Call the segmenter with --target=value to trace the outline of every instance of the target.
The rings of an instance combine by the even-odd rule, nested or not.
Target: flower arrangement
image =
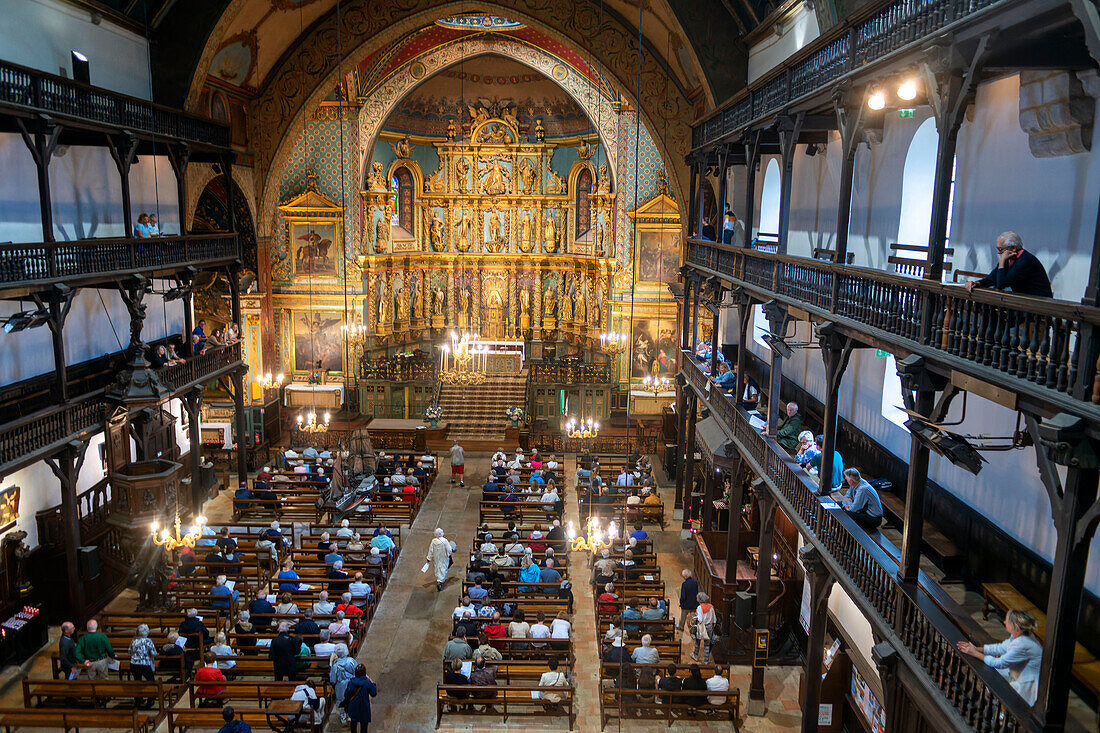
[[[438,405],[429,405],[424,411],[425,418],[429,420],[439,420],[443,414],[442,408]]]
[[[511,421],[518,422],[524,418],[524,411],[522,407],[516,406],[511,406],[506,409],[506,415]]]

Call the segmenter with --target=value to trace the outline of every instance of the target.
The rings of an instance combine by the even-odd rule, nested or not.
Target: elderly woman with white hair
[[[213,586],[210,591],[212,607],[227,610],[239,600],[239,592],[229,586],[226,575],[218,575]]]
[[[336,532],[336,536],[338,539],[338,546],[342,549],[346,546],[347,540],[353,537],[355,533],[353,529],[351,529],[349,519],[342,519],[341,522],[340,527]]]
[[[149,638],[149,626],[143,623],[136,628],[136,636],[131,642],[129,648],[131,674],[134,681],[154,681],[154,660],[157,654],[156,646]],[[135,699],[135,706],[144,707],[152,704],[152,699]]]
[[[347,644],[340,643],[335,646],[335,651],[330,659],[329,681],[334,685],[334,697],[338,700],[342,700],[349,680],[354,677],[357,664],[356,660],[349,656],[349,650]],[[341,723],[346,723],[347,719],[346,713],[343,708],[339,708]]]
[[[821,454],[821,449],[817,444],[813,433],[809,430],[804,430],[798,435],[799,449],[795,456],[795,461],[800,465],[806,468],[813,459]]]
[[[426,558],[427,563],[432,565],[436,579],[437,591],[441,591],[446,580],[451,560],[451,543],[446,538],[444,532],[441,528],[435,528],[434,536],[429,546]],[[427,564],[424,569],[426,572]]]

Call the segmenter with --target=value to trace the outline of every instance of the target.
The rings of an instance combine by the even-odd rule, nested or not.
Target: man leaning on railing
[[[999,236],[996,243],[996,249],[998,256],[998,264],[987,276],[979,280],[967,282],[964,287],[970,292],[977,288],[994,288],[1001,291],[1008,290],[1015,294],[1049,298],[1053,297],[1050,280],[1044,266],[1036,256],[1024,250],[1021,237],[1013,231],[1006,231]]]

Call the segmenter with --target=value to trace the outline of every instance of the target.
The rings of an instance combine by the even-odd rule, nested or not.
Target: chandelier
[[[651,374],[646,376],[642,381],[641,390],[650,393],[655,397],[661,394],[672,390],[672,381],[667,376],[659,375],[658,370],[659,361],[654,359],[651,370]]]
[[[628,335],[624,332],[618,332],[610,331],[600,334],[600,349],[604,352],[610,354],[618,354],[623,352],[627,347],[627,341]]]
[[[297,418],[298,428],[301,431],[312,434],[317,433],[323,433],[329,429],[330,414],[326,412],[323,417],[323,421],[319,421],[316,413],[311,411],[304,416],[300,413]]]
[[[181,520],[177,509],[174,521],[174,536],[167,528],[161,529],[158,537],[158,525],[155,521],[152,526],[152,540],[155,545],[165,547],[167,551],[174,551],[181,547],[194,548],[197,542],[201,537],[202,528],[206,523],[206,519],[203,515],[196,517],[195,524],[191,526],[186,534],[181,535]]]
[[[280,373],[273,378],[271,373],[269,372],[263,375],[256,375],[255,380],[256,384],[263,390],[277,389],[281,386],[284,380],[284,374]]]
[[[609,523],[605,540],[597,518],[589,517],[587,524],[587,535],[583,537],[578,537],[574,528],[573,522],[569,521],[567,525],[567,537],[571,544],[569,549],[574,552],[588,551],[594,554],[603,549],[610,548],[617,533],[615,521]]]
[[[488,345],[478,342],[479,334],[462,333],[461,337],[453,330],[450,335],[450,342],[441,345],[440,366],[440,381],[447,384],[469,386],[481,385],[486,381],[485,370],[488,353]]]
[[[590,418],[586,420],[573,417],[566,422],[564,429],[569,438],[591,439],[598,436],[600,427],[599,423],[594,421]]]

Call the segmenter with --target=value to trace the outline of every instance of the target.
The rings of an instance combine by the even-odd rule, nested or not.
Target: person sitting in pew
[[[479,657],[475,657],[473,667],[469,681],[471,685],[494,688],[497,686],[496,673],[496,668],[491,666],[486,665],[486,659]],[[483,691],[472,692],[471,698],[480,699],[494,699],[497,695],[496,690]]]
[[[175,631],[170,631],[166,637],[166,642],[158,651],[157,667],[162,673],[168,670],[172,671],[170,679],[177,680],[180,668],[179,658],[184,656],[183,669],[184,676],[189,678],[192,665],[190,661],[186,656],[184,647],[187,643],[185,638]]]
[[[468,638],[476,638],[479,627],[475,614],[471,611],[465,611],[460,619],[458,619],[454,627],[455,634],[464,634]]]
[[[553,557],[547,557],[543,568],[540,572],[539,582],[544,583],[560,583],[561,579],[560,573],[555,569]],[[546,552],[553,552],[549,548]]]
[[[270,487],[269,483],[265,481],[256,481],[252,493],[252,498],[265,502],[273,502],[277,501],[277,495]],[[272,508],[273,504],[264,504],[264,508]]]
[[[743,409],[747,411],[752,411],[756,409],[759,403],[759,397],[760,393],[759,386],[750,375],[745,374],[741,381],[741,387],[740,402]]]
[[[348,591],[354,600],[363,599],[369,599],[371,596],[371,586],[364,580],[364,576],[361,571],[357,571],[352,582],[348,585]]]
[[[298,615],[299,609],[292,596],[289,592],[282,592],[278,599],[279,602],[275,608],[276,613],[280,615]]]
[[[660,660],[660,655],[658,650],[652,647],[652,635],[646,634],[641,637],[641,645],[633,650],[631,657],[632,661],[636,664],[658,664]]]
[[[842,500],[844,509],[855,522],[869,532],[875,531],[881,522],[883,511],[881,501],[875,488],[862,477],[859,471],[854,468],[848,468],[843,474],[848,487],[847,495]]]
[[[314,645],[313,650],[314,655],[322,658],[329,657],[336,651],[336,645],[330,641],[331,637],[331,632],[329,628],[323,628],[318,631],[319,642]]]
[[[453,661],[470,659],[473,651],[467,641],[464,628],[457,631],[455,637],[448,641],[443,651],[443,659]],[[465,683],[452,683],[455,684],[467,684]]]
[[[329,581],[327,588],[330,594],[342,594],[347,591],[349,574],[343,570],[343,564],[342,560],[336,560],[327,571],[327,577]]]
[[[318,601],[313,604],[313,610],[315,615],[329,615],[334,613],[336,604],[329,600],[329,593],[323,590],[318,593]]]
[[[736,389],[737,382],[736,375],[725,362],[720,362],[718,368],[718,375],[713,378],[714,383],[718,385],[724,392],[729,393]]]
[[[227,577],[224,575],[218,575],[211,590],[211,606],[215,608],[224,609],[230,609],[231,603],[235,603],[239,598],[239,591],[230,588],[227,583]]]
[[[354,621],[364,615],[361,607],[354,603],[350,592],[344,592],[341,596],[341,601],[336,605],[335,612],[338,620],[342,620],[345,616],[350,620]],[[334,635],[339,632],[333,630]],[[332,623],[329,628],[333,628]]]
[[[208,645],[212,637],[200,616],[197,608],[188,608],[185,618],[178,627],[179,635],[187,640],[187,649],[190,663],[195,660],[200,646]]]
[[[703,692],[707,691],[707,682],[702,677],[700,668],[696,663],[689,666],[689,676],[682,680],[682,690],[686,691]],[[694,707],[699,707],[705,704],[707,699],[702,697],[691,696],[686,701]]]
[[[625,647],[625,636],[623,630],[612,626],[607,635],[606,638],[610,639],[610,645],[605,648],[602,659],[603,663],[617,665],[629,662],[629,656]]]
[[[276,609],[269,601],[270,590],[268,586],[264,586],[259,591],[256,597],[249,604],[248,610],[250,613],[254,624],[263,629],[271,626]]]
[[[249,611],[244,610],[239,612],[237,620],[234,625],[234,633],[241,634],[251,635],[257,633],[256,626],[250,621],[251,615]]]
[[[503,625],[501,615],[499,611],[494,612],[489,622],[484,626],[483,631],[486,636],[491,639],[501,639],[507,637],[508,633],[507,628]]]
[[[487,661],[501,661],[503,658],[501,652],[490,644],[488,636],[482,633],[477,636],[479,645],[474,651],[475,658],[479,657]]]
[[[601,613],[614,614],[618,612],[618,606],[615,602],[620,597],[614,591],[614,585],[609,582],[604,585],[604,589],[598,599],[601,604],[599,608]]]
[[[777,429],[776,440],[780,446],[792,454],[796,453],[799,447],[798,435],[801,431],[801,415],[799,411],[799,406],[792,401],[787,403],[785,416],[780,419]]]
[[[215,655],[219,657],[236,657],[236,653],[227,642],[227,638],[224,631],[219,631],[215,636],[214,644],[210,647],[210,651]],[[224,659],[217,662],[218,668],[221,669],[227,680],[231,680],[235,678],[233,669],[236,665],[235,659]]]
[[[728,692],[730,688],[730,683],[728,678],[724,676],[725,669],[722,665],[716,664],[713,671],[713,675],[705,681],[707,691],[715,692]],[[711,696],[706,699],[711,705],[718,706],[727,702],[728,698],[724,696]]]
[[[294,627],[294,633],[302,636],[311,635],[315,635],[319,633],[320,629],[317,623],[313,618],[313,610],[311,606],[306,606],[302,612],[303,618],[299,619]]]
[[[606,585],[613,582],[615,578],[616,561],[610,557],[610,550],[604,547],[600,552],[600,559],[594,563],[595,573],[594,581],[597,586]]]
[[[833,456],[832,476],[827,486],[823,479],[820,483],[823,492],[827,492],[839,489],[843,483],[844,463],[841,454],[834,449]],[[809,461],[809,469],[811,474],[819,474],[821,468],[823,453],[821,451]],[[815,439],[818,446],[823,448],[824,444],[824,435],[817,435]]]
[[[222,710],[222,718],[224,725],[219,729],[217,733],[252,733],[250,726],[242,720],[236,719],[236,712],[232,706],[227,705]]]
[[[634,525],[634,530],[630,536],[630,539],[633,539],[639,542],[644,541],[649,537],[641,522]]]
[[[254,498],[253,492],[249,488],[246,482],[241,482],[234,494],[234,507],[241,509],[249,509],[252,505],[248,500]]]
[[[297,591],[301,589],[302,584],[298,582],[300,577],[294,569],[294,562],[288,557],[284,562],[282,568],[276,577],[280,581],[278,587],[280,591]]]
[[[364,554],[365,546],[359,533],[355,533],[346,545],[347,559],[353,562],[365,562],[367,556]]]
[[[795,461],[804,468],[808,468],[812,459],[821,455],[821,450],[812,432],[808,430],[804,430],[798,435],[799,449],[795,456]]]
[[[344,558],[338,551],[337,543],[330,543],[328,547],[328,552],[324,555],[323,559],[326,565],[332,566],[337,562],[343,562]]]
[[[195,674],[195,682],[225,682],[226,678],[216,662],[216,655],[212,650],[208,650],[203,657],[204,665]],[[200,707],[218,706],[220,704],[217,698],[226,690],[225,686],[211,685],[202,685],[197,688],[197,694],[202,696],[198,703]]]
[[[329,531],[324,531],[321,535],[320,539],[317,544],[317,549],[320,551],[316,553],[316,556],[319,561],[323,561],[325,556],[330,550],[332,543]]]
[[[678,666],[674,663],[669,663],[666,669],[666,674],[657,678],[657,689],[666,692],[675,692],[683,690],[682,680],[676,676]],[[673,704],[673,697],[670,695],[661,696],[660,702],[667,704]]]
[[[376,535],[372,538],[370,543],[371,547],[392,556],[393,551],[396,547],[396,545],[388,533]]]
[[[636,632],[640,630],[639,624],[630,624],[629,621],[641,619],[643,617],[641,611],[630,604],[626,604],[623,608],[621,616],[623,623],[623,629],[628,632]]]
[[[1013,609],[1006,613],[1004,626],[1010,637],[1003,642],[981,646],[963,640],[957,643],[959,650],[980,660],[1003,675],[1011,685],[1029,705],[1033,705],[1037,697],[1039,677],[1043,650],[1041,642],[1035,637],[1036,619],[1025,611]]]
[[[257,551],[266,551],[270,553],[271,561],[273,567],[278,561],[279,553],[289,546],[289,542],[281,533],[279,521],[271,521],[271,525],[260,534],[260,538],[256,543],[256,547]]]

